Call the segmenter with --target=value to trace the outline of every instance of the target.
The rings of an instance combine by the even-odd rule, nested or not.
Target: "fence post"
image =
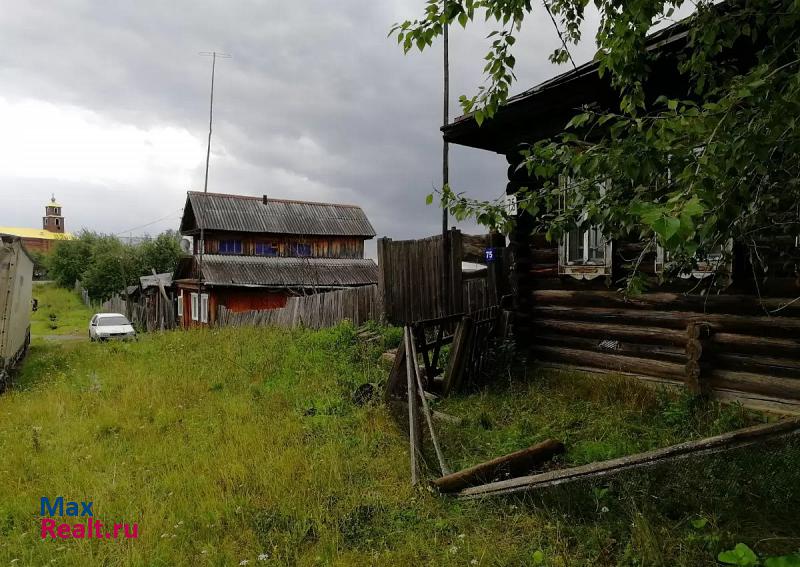
[[[447,315],[463,312],[463,291],[462,272],[463,250],[462,234],[459,229],[454,228],[450,230],[449,245],[449,261],[450,277],[449,279],[451,287],[450,298],[450,311]]]
[[[703,368],[703,352],[711,333],[711,327],[707,322],[690,321],[687,326],[687,336],[686,353],[687,357],[686,370],[686,385],[689,391],[695,395],[708,395],[710,388],[707,374]]]

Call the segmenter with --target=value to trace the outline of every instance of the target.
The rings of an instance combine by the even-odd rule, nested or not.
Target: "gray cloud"
[[[423,54],[413,52],[405,56],[387,32],[393,22],[422,13],[422,0],[367,1],[237,2],[140,1],[123,3],[81,0],[64,0],[46,3],[24,2],[6,6],[0,16],[0,77],[5,101],[43,100],[57,106],[90,109],[98,121],[146,130],[169,127],[189,132],[203,148],[187,177],[189,188],[156,171],[138,180],[108,178],[66,181],[53,174],[20,178],[0,167],[0,225],[37,226],[44,200],[54,191],[63,205],[70,231],[83,227],[115,233],[171,214],[182,206],[187,188],[202,189],[210,62],[196,54],[213,49],[231,53],[234,58],[218,61],[215,99],[215,125],[209,190],[357,203],[364,207],[380,235],[406,239],[435,233],[440,227],[440,211],[424,205],[424,196],[440,183],[441,45]],[[452,148],[452,186],[483,197],[495,197],[503,191],[506,163],[502,157],[463,148]],[[566,69],[550,66],[545,57],[558,44],[551,22],[541,13],[524,28],[517,46],[519,91]],[[459,114],[457,95],[472,92],[480,82],[487,27],[464,31],[456,28],[451,37],[452,116]],[[154,232],[177,226],[176,215],[135,232]],[[576,49],[576,59],[586,60],[592,52],[590,41]],[[0,135],[13,140],[17,133],[6,132]]]

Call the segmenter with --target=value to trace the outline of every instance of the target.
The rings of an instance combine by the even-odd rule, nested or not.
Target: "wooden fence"
[[[504,288],[503,258],[504,238],[500,235],[465,235],[453,228],[444,239],[441,235],[416,240],[394,241],[387,237],[378,240],[379,285],[385,321],[395,324],[410,324],[417,321],[439,318],[458,313],[475,311],[497,304]],[[462,270],[462,262],[487,263],[485,249],[495,248],[495,259],[476,277],[468,278]]]
[[[800,411],[800,304],[786,299],[764,299],[762,303],[752,296],[722,296],[706,297],[667,293],[649,293],[628,301],[616,292],[605,291],[536,290],[532,292],[533,305],[532,322],[533,335],[525,339],[539,360],[572,367],[628,373],[666,383],[684,385],[696,393],[709,393],[723,399],[739,399],[749,406],[795,413]],[[775,316],[767,316],[765,309],[775,310]]]
[[[277,309],[240,312],[233,312],[221,305],[218,310],[217,326],[278,326],[291,328],[303,326],[315,329],[333,326],[347,319],[360,326],[368,321],[380,319],[379,295],[377,286],[371,285],[322,293],[301,297],[289,298],[286,307]]]

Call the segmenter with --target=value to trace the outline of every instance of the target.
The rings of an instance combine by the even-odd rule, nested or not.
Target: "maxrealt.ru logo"
[[[40,510],[41,520],[41,538],[78,539],[116,539],[122,537],[129,539],[138,539],[138,524],[116,523],[106,525],[94,518],[93,502],[83,502],[65,501],[64,497],[60,496],[51,501],[46,497],[42,497]],[[86,522],[69,523],[63,520],[67,518],[80,518]],[[59,517],[62,521],[57,521],[54,517]]]

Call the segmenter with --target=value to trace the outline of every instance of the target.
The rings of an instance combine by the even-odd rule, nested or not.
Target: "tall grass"
[[[554,502],[507,500],[461,503],[409,485],[407,441],[382,404],[355,405],[350,394],[362,383],[382,383],[388,370],[377,361],[380,353],[398,339],[397,331],[387,331],[381,344],[370,346],[358,342],[354,328],[346,325],[322,331],[263,329],[200,330],[145,336],[137,343],[35,344],[14,389],[0,398],[0,565],[99,565],[283,565],[535,565],[541,552],[547,565],[713,565],[714,549],[691,539],[687,518],[709,513],[698,504],[669,516],[650,507],[635,507],[621,491],[605,497],[611,512],[601,513],[596,487],[585,487]],[[39,536],[39,500],[43,496],[94,502],[94,514],[100,521],[139,523],[139,540],[42,541]],[[579,428],[564,429],[558,415],[567,409],[542,403],[536,406],[542,424],[553,418],[552,436],[575,432],[570,441],[580,442]],[[504,399],[511,414],[533,390],[511,390],[484,394]],[[721,547],[744,535],[729,531],[736,519],[719,520]],[[471,418],[469,400],[455,401],[448,409]],[[761,524],[743,534],[753,538],[774,533]],[[587,416],[594,407],[578,401],[572,413]],[[452,456],[460,450],[454,440],[444,448]],[[549,396],[560,391],[554,381]]]
[[[32,295],[38,302],[38,309],[31,314],[31,333],[34,338],[50,335],[80,335],[85,334],[88,338],[88,325],[94,311],[84,305],[76,294],[52,283],[46,283],[33,285]]]

